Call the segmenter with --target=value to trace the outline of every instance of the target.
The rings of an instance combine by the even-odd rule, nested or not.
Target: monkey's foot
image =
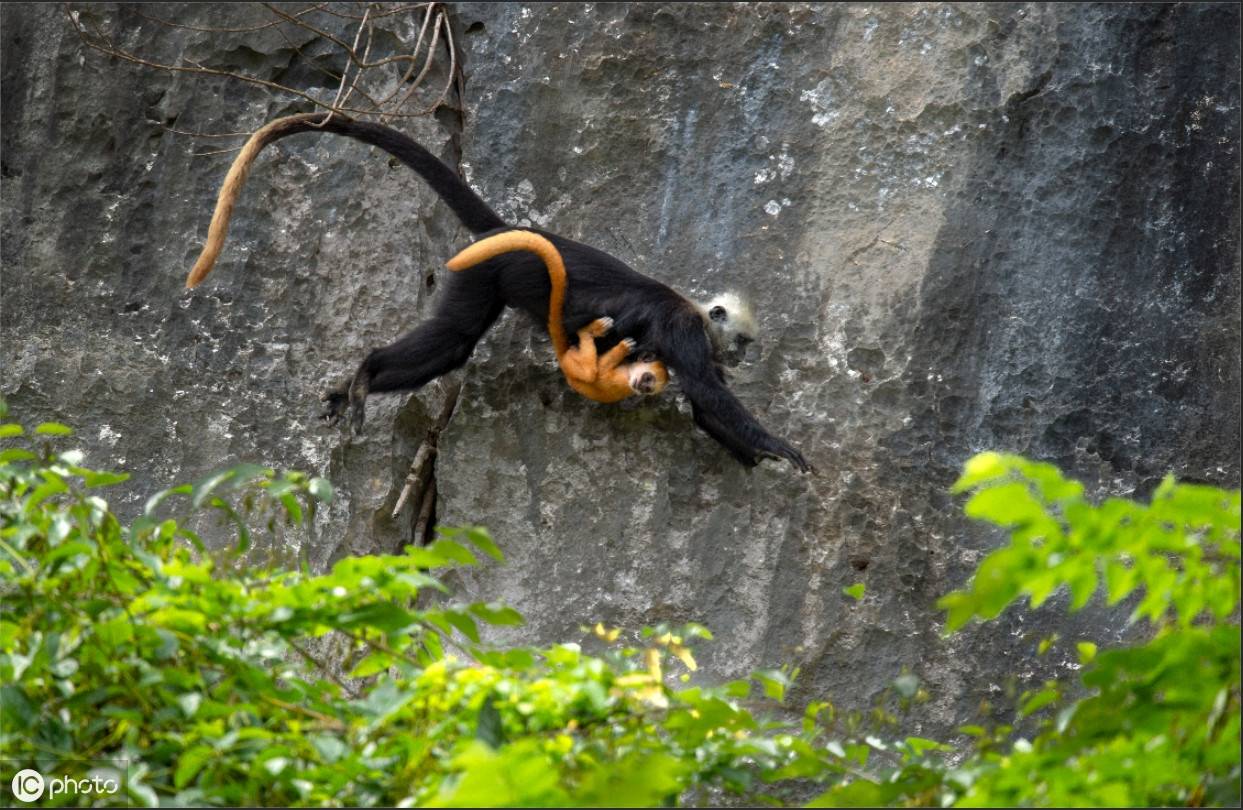
[[[360,433],[365,421],[365,396],[351,403],[349,407],[350,413],[350,418],[349,422],[352,435],[356,435]]]
[[[350,417],[349,423],[353,435],[360,433],[365,421],[365,402],[370,390],[370,374],[361,366],[349,385],[348,394]]]
[[[626,354],[630,354],[635,348],[637,344],[635,340],[632,338],[627,337],[622,339],[619,345],[625,346]]]
[[[345,418],[352,433],[357,434],[365,423],[365,402],[368,390],[365,383],[357,379],[352,379],[321,394],[320,399],[324,406],[319,418],[334,428]]]
[[[343,387],[339,386],[321,394],[320,399],[324,406],[319,418],[332,427],[336,426],[344,415],[349,401],[347,392]]]
[[[587,328],[588,333],[594,337],[601,337],[610,331],[613,327],[614,323],[614,319],[606,316],[593,321]]]

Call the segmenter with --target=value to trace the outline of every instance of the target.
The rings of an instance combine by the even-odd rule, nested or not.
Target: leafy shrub
[[[1240,493],[1164,480],[1147,505],[1111,497],[1095,507],[1083,499],[1083,485],[1065,478],[1056,468],[1015,456],[984,452],[969,461],[954,490],[973,493],[964,508],[969,516],[1008,529],[1011,540],[981,561],[968,587],[941,598],[950,632],[973,619],[990,620],[1024,596],[1036,607],[1062,586],[1070,592],[1070,611],[1081,609],[1098,592],[1112,605],[1136,592],[1140,594],[1131,618],[1152,625],[1151,642],[1103,652],[1089,639],[1076,643],[1083,667],[1080,684],[1051,683],[1024,696],[1017,715],[1041,719],[1033,739],[1011,738],[1012,729],[963,728],[981,741],[956,768],[936,756],[909,756],[876,779],[839,784],[820,797],[823,805],[858,801],[871,804],[913,803],[967,806],[1107,806],[1238,805],[1240,800],[1240,636],[1237,624],[1240,546]],[[1077,701],[1067,694],[1089,694]]]
[[[84,468],[81,453],[53,449],[66,427],[47,423],[34,430],[43,447],[0,450],[0,757],[8,765],[73,776],[123,771],[126,798],[146,805],[656,805],[718,801],[725,792],[773,803],[818,792],[818,805],[1231,804],[1239,799],[1238,493],[1166,482],[1146,506],[1114,498],[1094,507],[1052,467],[988,453],[970,461],[956,489],[973,492],[966,512],[1010,530],[1010,542],[987,557],[966,589],[944,597],[950,631],[973,619],[987,621],[1025,596],[1036,605],[1064,585],[1076,610],[1098,592],[1114,603],[1137,591],[1135,617],[1154,626],[1150,643],[1098,653],[1090,640],[1081,640],[1082,685],[1051,683],[1024,698],[1018,713],[1040,722],[1032,739],[1015,739],[1012,728],[965,728],[978,742],[961,750],[920,737],[885,742],[859,717],[839,717],[831,703],[814,703],[792,724],[753,713],[781,701],[795,673],[771,670],[715,687],[685,685],[696,664],[691,644],[710,636],[702,627],[650,629],[628,643],[617,629],[595,626],[599,655],[572,644],[498,650],[481,642],[481,626],[521,622],[519,614],[499,604],[451,604],[436,571],[502,555],[483,529],[450,530],[429,547],[340,561],[329,573],[249,569],[210,551],[170,508],[219,513],[244,550],[256,524],[270,531],[304,520],[332,493],[326,481],[244,466],[153,496],[140,516],[125,526],[97,493],[126,476]],[[919,679],[904,674],[892,686],[903,702],[920,699]],[[20,425],[3,424],[0,438],[23,438]],[[855,600],[865,595],[860,583],[845,590]]]
[[[689,643],[709,635],[702,627],[648,630],[639,646],[622,645],[619,631],[597,626],[594,633],[611,648],[602,656],[588,655],[576,644],[494,651],[480,643],[480,626],[521,622],[515,610],[492,604],[449,605],[418,599],[423,590],[445,591],[434,571],[477,562],[470,546],[499,560],[501,553],[481,529],[452,530],[428,547],[340,561],[328,574],[240,569],[226,575],[186,524],[160,514],[179,499],[191,510],[213,509],[235,528],[239,549],[249,543],[252,523],[297,522],[332,492],[325,481],[246,466],[153,496],[142,515],[125,526],[97,493],[126,477],[84,468],[81,453],[43,448],[0,451],[0,713],[0,758],[15,766],[78,777],[128,765],[125,783],[129,798],[146,805],[357,805],[664,804],[689,791],[727,790],[754,796],[767,776],[826,772],[813,723],[791,729],[758,719],[742,704],[754,690],[779,701],[790,679],[777,671],[716,687],[670,688],[665,676],[697,667]],[[339,641],[334,662],[317,652],[329,634]],[[36,435],[62,435],[68,429],[43,424]],[[20,425],[0,427],[2,437],[21,436]]]

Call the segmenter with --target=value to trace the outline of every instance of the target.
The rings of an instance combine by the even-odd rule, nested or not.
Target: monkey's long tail
[[[336,114],[314,113],[284,117],[271,122],[254,133],[235,159],[222,185],[203,250],[187,278],[186,288],[194,288],[209,274],[223,247],[233,209],[252,164],[263,149],[272,142],[302,132],[329,132],[351,138],[383,149],[417,172],[450,207],[468,229],[477,234],[507,226],[505,222],[447,166],[415,141],[394,129],[374,123],[354,121]]]
[[[476,242],[460,252],[446,264],[452,271],[459,271],[469,268],[503,253],[522,250],[534,253],[542,259],[549,273],[552,289],[549,302],[548,331],[558,358],[562,357],[569,347],[562,323],[562,314],[566,289],[566,270],[560,253],[550,240],[543,236],[529,231],[519,230],[510,230]]]

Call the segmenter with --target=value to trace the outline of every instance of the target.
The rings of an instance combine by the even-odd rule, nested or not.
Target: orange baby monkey
[[[599,318],[578,332],[579,343],[575,348],[570,346],[564,332],[562,313],[566,292],[566,272],[560,253],[547,238],[529,231],[511,230],[480,240],[463,250],[446,264],[451,270],[461,271],[501,254],[520,250],[534,253],[542,259],[549,273],[552,288],[549,305],[548,328],[561,369],[570,387],[585,397],[601,403],[614,403],[635,394],[650,395],[659,393],[669,381],[665,365],[657,360],[650,361],[624,362],[635,346],[633,339],[625,338],[602,356],[597,355],[594,339],[607,333],[613,326],[612,318]]]

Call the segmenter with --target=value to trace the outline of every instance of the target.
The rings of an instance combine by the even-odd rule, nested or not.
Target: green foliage
[[[939,604],[948,612],[947,629],[956,630],[972,618],[991,619],[1022,595],[1037,607],[1061,586],[1069,588],[1071,611],[1081,609],[1098,590],[1103,590],[1110,605],[1118,602],[1137,590],[1144,592],[1132,615],[1162,626],[1172,622],[1186,629],[1207,613],[1217,622],[1233,614],[1239,602],[1239,494],[1205,486],[1178,484],[1168,477],[1153,495],[1150,505],[1112,497],[1096,507],[1084,501],[1082,484],[1065,479],[1055,467],[1012,456],[984,452],[969,461],[954,491],[974,491],[965,508],[967,515],[1011,530],[1010,543],[988,555],[980,564],[968,589],[947,595]]]
[[[1077,640],[1075,647],[1083,669],[1081,683],[1051,682],[1022,696],[1016,716],[1038,720],[1032,739],[1012,738],[1012,728],[963,727],[962,731],[978,739],[974,750],[956,768],[914,749],[877,782],[839,784],[820,797],[823,804],[908,803],[972,806],[1099,806],[1238,805],[1240,798],[1240,636],[1237,624],[1240,545],[1240,492],[1164,481],[1147,505],[1111,497],[1095,507],[1084,500],[1082,484],[1065,479],[1056,468],[1014,456],[986,452],[970,460],[953,490],[970,493],[966,514],[1009,530],[1011,540],[982,560],[969,586],[941,599],[950,632],[974,618],[988,621],[1023,597],[1038,606],[1063,586],[1069,592],[1071,611],[1079,610],[1098,592],[1112,605],[1134,594],[1133,621],[1146,620],[1152,630],[1149,643],[1101,652],[1092,640]],[[1040,641],[1040,655],[1058,639]]]
[[[239,562],[257,532],[305,522],[333,492],[325,480],[244,465],[158,494],[125,526],[98,494],[127,476],[84,468],[81,453],[55,450],[69,429],[48,422],[31,432],[3,423],[0,452],[0,756],[45,772],[78,775],[100,760],[128,761],[126,794],[117,804],[358,806],[653,805],[718,803],[723,792],[774,805],[812,790],[816,806],[937,805],[1232,804],[1239,800],[1239,494],[1165,482],[1147,506],[1112,498],[1094,507],[1052,467],[988,453],[970,461],[956,490],[971,493],[967,513],[1008,529],[1011,540],[984,560],[968,587],[943,599],[951,631],[973,619],[987,621],[1025,597],[1036,605],[1064,587],[1074,611],[1099,592],[1108,603],[1131,598],[1134,618],[1151,626],[1151,641],[1131,648],[1101,649],[1090,639],[1070,639],[1083,669],[1080,683],[1051,682],[1022,696],[1015,712],[1031,739],[1017,739],[1011,727],[965,726],[966,748],[895,733],[896,719],[884,710],[840,714],[830,702],[814,702],[790,722],[757,713],[786,699],[798,672],[784,667],[716,686],[690,685],[695,645],[712,637],[699,625],[648,628],[633,636],[600,624],[589,630],[594,655],[577,644],[497,649],[483,642],[485,626],[519,624],[522,616],[502,604],[453,604],[437,572],[502,554],[482,528],[446,530],[435,543],[397,555],[345,558],[326,573],[253,569]],[[210,551],[188,525],[203,511],[218,515],[236,541],[227,551]],[[903,671],[885,693],[900,709],[930,699],[916,675]],[[856,602],[866,594],[860,582],[842,591]],[[1062,643],[1055,633],[1034,654]]]
[[[218,512],[237,538],[233,554],[249,546],[253,525],[299,523],[331,492],[325,481],[245,465],[150,497],[143,514],[125,526],[97,493],[126,477],[87,469],[76,451],[57,452],[46,443],[39,449],[11,448],[0,455],[0,689],[0,758],[52,773],[82,777],[91,760],[128,760],[127,798],[138,804],[217,805],[654,805],[720,789],[758,798],[773,781],[840,773],[814,719],[790,727],[757,718],[746,705],[784,697],[793,673],[773,670],[717,687],[670,688],[667,676],[697,669],[690,645],[711,635],[702,627],[648,629],[632,647],[617,629],[594,628],[605,654],[591,656],[575,644],[496,650],[481,644],[481,626],[519,624],[521,616],[503,605],[480,603],[456,606],[419,597],[425,591],[446,591],[435,571],[478,562],[474,550],[500,560],[500,551],[482,529],[449,530],[434,544],[398,555],[345,558],[327,574],[247,569],[229,554],[212,555],[185,522],[165,513],[173,506]],[[64,431],[44,429],[36,441],[55,441]],[[20,428],[4,426],[4,436],[26,436]]]
[[[1037,605],[1060,585],[1069,588],[1072,612],[1100,591],[1110,605],[1137,593],[1132,620],[1146,619],[1155,629],[1150,643],[1102,652],[1089,640],[1076,644],[1084,669],[1081,683],[1092,691],[1081,701],[1066,700],[1056,685],[1030,696],[1022,711],[1028,715],[1047,708],[1048,717],[1032,741],[1018,741],[1007,754],[987,757],[961,803],[970,806],[1027,803],[1061,806],[1076,804],[1116,805],[1239,804],[1240,634],[1231,618],[1237,614],[1240,582],[1240,494],[1205,486],[1179,484],[1167,477],[1146,505],[1113,497],[1094,507],[1083,500],[1081,484],[1064,479],[1055,468],[1012,456],[985,453],[971,460],[955,489],[974,492],[966,507],[968,514],[1011,529],[1010,543],[983,560],[968,590],[948,595],[943,602],[954,623],[968,613],[987,618],[1022,593]]]

